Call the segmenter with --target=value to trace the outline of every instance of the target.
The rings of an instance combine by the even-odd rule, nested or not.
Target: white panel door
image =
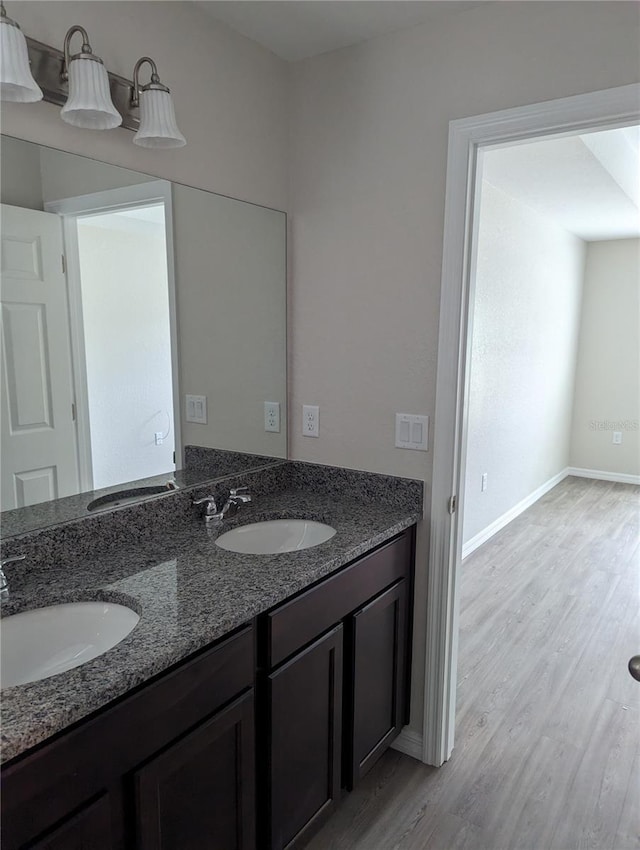
[[[73,390],[66,283],[62,265],[63,246],[61,220],[57,215],[3,204],[1,210],[1,278],[0,413],[1,441],[0,452],[1,510],[29,505],[78,492],[79,484],[75,424],[73,418]]]

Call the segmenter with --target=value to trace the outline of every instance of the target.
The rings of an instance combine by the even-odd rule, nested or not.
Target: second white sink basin
[[[108,602],[75,602],[34,609],[0,619],[0,686],[6,687],[40,680],[79,666],[104,653],[119,643],[135,628],[140,618],[138,614],[125,606]]]
[[[334,528],[325,524],[313,521],[297,519],[267,521],[250,524],[233,529],[219,536],[215,544],[226,550],[250,554],[272,554],[307,549],[318,545],[332,538],[337,533]]]

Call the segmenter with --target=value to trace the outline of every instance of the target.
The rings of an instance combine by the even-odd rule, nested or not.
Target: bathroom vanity
[[[50,599],[106,598],[127,604],[141,614],[140,624],[116,648],[78,668],[42,681],[4,690],[2,805],[2,847],[72,850],[83,848],[214,848],[218,850],[299,847],[371,767],[408,720],[411,620],[415,524],[421,513],[420,484],[364,474],[356,487],[357,473],[316,467],[286,462],[277,472],[248,474],[241,479],[257,496],[227,527],[263,519],[305,517],[331,524],[337,532],[329,541],[306,550],[272,555],[247,555],[222,550],[181,491],[140,508],[167,504],[182,520],[170,529],[107,545],[100,554],[70,545],[70,564]],[[9,612],[48,603],[44,587],[46,570],[36,566],[29,577],[13,570]],[[324,485],[310,488],[308,476],[324,475]],[[78,523],[65,534],[81,535]]]

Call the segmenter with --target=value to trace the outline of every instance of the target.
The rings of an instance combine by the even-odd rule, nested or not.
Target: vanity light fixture
[[[122,117],[113,104],[110,93],[108,73],[101,59],[92,52],[87,33],[81,26],[75,25],[68,30],[64,42],[64,56],[61,74],[61,79],[69,84],[68,98],[61,110],[61,118],[67,123],[81,128],[101,130],[114,128],[122,125]],[[81,33],[83,40],[81,52],[75,55],[70,56],[70,42],[75,33]]]
[[[62,51],[24,35],[18,25],[6,15],[4,3],[0,0],[0,101],[31,102],[40,100],[61,106],[61,118],[67,123],[77,127],[100,130],[121,127],[135,131],[134,144],[155,149],[182,147],[187,142],[177,126],[170,90],[160,82],[155,62],[148,57],[141,58],[135,65],[133,81],[108,71],[100,58],[93,53],[86,30],[76,24],[67,31]],[[139,82],[140,67],[147,62],[151,67],[151,78],[148,84],[141,86]],[[80,53],[70,55],[70,41],[76,33],[83,37]]]
[[[133,139],[134,144],[148,148],[175,148],[185,146],[186,140],[177,126],[172,98],[169,89],[160,82],[155,62],[150,57],[141,57],[134,66],[131,107],[140,109],[140,126]],[[141,87],[139,81],[140,68],[146,63],[151,66],[151,81],[146,85]]]
[[[43,99],[43,93],[33,76],[31,70],[26,39],[18,24],[7,16],[4,3],[0,2],[0,100],[15,102],[35,102]]]

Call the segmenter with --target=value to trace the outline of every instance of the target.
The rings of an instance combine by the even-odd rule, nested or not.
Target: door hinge
[[[71,405],[72,417],[72,421],[76,421],[76,407],[75,403],[72,403]]]
[[[448,511],[451,516],[456,512],[457,503],[457,499],[455,495],[452,495],[448,501]]]
[[[175,465],[176,459],[176,454],[174,450],[173,455],[173,462]]]
[[[62,270],[63,274],[66,274],[66,263],[65,256],[64,253],[61,257]]]

